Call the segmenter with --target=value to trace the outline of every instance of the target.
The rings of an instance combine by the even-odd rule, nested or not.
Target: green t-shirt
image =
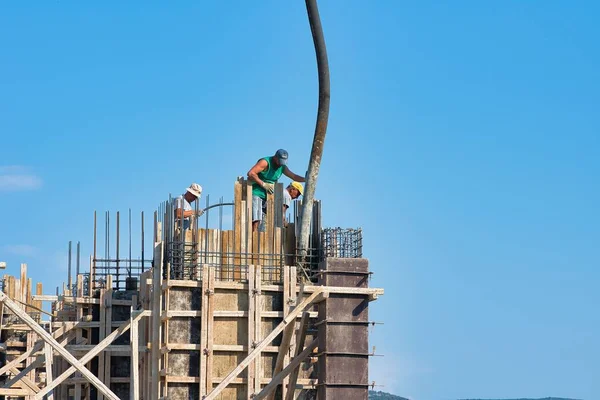
[[[272,164],[272,157],[265,157],[261,159],[266,160],[268,164],[268,168],[264,171],[258,173],[258,177],[263,181],[267,183],[276,183],[282,174],[285,166],[280,166],[275,168]],[[252,193],[257,196],[261,198],[266,200],[267,197],[266,190],[257,183],[253,183],[252,188]]]

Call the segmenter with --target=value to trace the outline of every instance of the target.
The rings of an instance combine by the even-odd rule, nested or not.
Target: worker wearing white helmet
[[[192,208],[191,203],[192,203],[201,197],[202,189],[200,185],[196,183],[192,183],[186,190],[183,194],[176,198],[174,202],[175,216],[178,219],[184,218],[184,229],[188,229],[190,225],[190,221],[189,217],[195,215],[200,216],[202,213],[201,209],[197,214]]]

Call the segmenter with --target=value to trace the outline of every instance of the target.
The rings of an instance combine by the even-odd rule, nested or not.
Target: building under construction
[[[313,201],[309,248],[298,248],[299,207],[292,208],[288,219],[283,210],[283,184],[276,184],[275,193],[268,196],[265,224],[255,233],[252,229],[252,187],[240,178],[234,184],[234,202],[207,204],[201,217],[178,218],[172,197],[166,200],[155,210],[152,230],[153,249],[144,249],[145,231],[142,214],[140,254],[131,255],[131,227],[128,247],[122,247],[121,220],[118,212],[113,224],[105,213],[104,233],[94,212],[93,251],[84,272],[80,266],[79,245],[73,274],[69,250],[69,275],[61,290],[51,295],[44,294],[40,282],[35,287],[23,264],[20,276],[4,275],[0,302],[0,397],[7,399],[286,399],[368,399],[368,365],[370,356],[368,307],[384,290],[369,287],[370,274],[368,262],[362,255],[362,230],[321,227],[321,201]],[[232,214],[231,229],[224,229],[223,210]]]

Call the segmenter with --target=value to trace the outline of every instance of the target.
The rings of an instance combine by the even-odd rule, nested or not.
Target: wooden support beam
[[[208,349],[207,338],[208,327],[207,327],[209,294],[209,274],[207,265],[203,265],[202,270],[202,279],[201,283],[202,285],[201,289],[202,293],[201,312],[201,317],[200,347],[201,347],[199,356],[200,362],[200,378],[199,387],[200,399],[206,394],[207,354]]]
[[[275,367],[272,376],[275,376],[281,372],[283,368],[285,358],[289,351],[291,339],[292,339],[295,329],[295,323],[292,321],[284,330],[282,340],[280,345]],[[272,393],[268,397],[268,399],[273,400],[276,391],[272,391]],[[303,314],[307,314],[306,312]]]
[[[132,320],[126,322],[104,339],[79,360],[82,365],[90,361],[112,343],[115,339],[128,330],[133,322],[138,321],[143,317],[150,315],[150,311],[146,310],[135,314]],[[72,374],[75,372],[76,368],[72,366],[55,379],[37,394],[36,399],[42,399],[44,395],[67,379]]]
[[[206,265],[204,267],[209,269],[208,280],[208,293],[207,318],[206,322],[207,324],[207,350],[206,379],[207,393],[213,389],[213,359],[214,361],[213,351],[214,337],[213,339],[214,324],[214,320],[213,316],[214,312],[214,299],[215,267],[210,267]],[[202,305],[203,309],[204,305]]]
[[[119,398],[107,387],[78,360],[73,356],[63,347],[47,332],[22,310],[15,302],[8,298],[4,292],[0,291],[0,301],[4,302],[5,306],[18,316],[18,317],[41,337],[45,342],[49,344],[65,359],[84,375],[98,390],[100,392],[111,400],[119,400]]]
[[[306,338],[306,333],[307,333],[310,316],[308,312],[304,312],[301,319],[299,328],[296,339],[296,345],[294,355],[294,359],[300,355],[305,343]],[[299,363],[290,373],[289,379],[289,383],[285,400],[294,400],[295,389],[299,371]]]
[[[46,385],[52,384],[53,380],[52,368],[53,364],[53,352],[51,347],[47,344],[45,344],[44,349],[45,353],[46,373]],[[53,391],[50,391],[47,396],[47,400],[53,400]],[[75,400],[80,400],[79,398]]]
[[[106,287],[100,288],[99,309],[99,322],[100,324],[98,332],[98,340],[101,341],[106,337],[106,306],[105,308],[106,300]],[[98,378],[104,382],[105,378],[105,359],[110,356],[105,353],[106,352],[101,352],[98,357]],[[100,393],[98,393],[97,400],[103,400],[103,395]],[[61,390],[59,388],[59,393]],[[58,396],[60,400],[60,396]]]
[[[249,356],[254,348],[254,344],[259,340],[255,336],[255,303],[254,299],[255,281],[255,265],[248,265],[248,319],[247,340],[248,344],[247,349]],[[254,363],[250,363],[248,366],[246,386],[247,390],[248,398],[254,393],[254,382],[255,372]]]
[[[296,267],[290,266],[284,266],[284,276],[285,274],[284,283],[284,303],[283,309],[284,311],[284,316],[286,316],[296,303],[296,295],[297,297],[296,286],[297,280],[296,273]],[[287,389],[288,377],[286,377],[282,384],[282,398],[285,398]],[[287,352],[284,361],[284,365],[289,363],[290,359],[290,352]],[[290,344],[292,348],[295,344],[293,335]],[[282,253],[286,253],[282,245]]]
[[[26,375],[31,371],[35,371],[35,367],[36,368],[43,363],[44,357],[39,357],[34,361],[27,366],[23,370],[19,370],[12,366],[11,371],[14,375],[8,380],[4,383],[3,388],[9,388],[19,382],[24,384],[23,388],[30,390],[34,393],[38,393],[41,389]]]
[[[131,312],[130,333],[131,353],[130,376],[131,379],[130,384],[130,398],[133,400],[139,400],[140,393],[139,392],[139,358],[138,341],[139,337],[138,332],[138,320],[133,318],[133,306]]]
[[[19,364],[28,357],[33,354],[43,349],[44,345],[44,340],[38,340],[32,347],[15,359],[11,361],[0,369],[0,376],[4,374],[14,367]],[[59,338],[65,332],[58,330],[51,335],[55,338]],[[68,341],[63,340],[60,344],[66,344]],[[66,339],[70,340],[71,336]]]
[[[0,396],[21,397],[23,397],[31,395],[31,392],[25,389],[2,388],[0,388],[0,389]]]
[[[19,288],[19,296],[18,300],[19,300],[26,303],[27,295],[27,264],[23,263],[22,262],[20,271]]]
[[[166,275],[163,279],[162,287],[164,290],[163,294],[164,298],[164,309],[162,312],[168,311],[170,302],[170,288],[168,284],[170,277],[170,272],[171,270],[169,261],[166,264],[166,271],[168,271]],[[163,337],[160,344],[161,348],[163,345],[163,343],[169,343],[169,319],[164,319],[164,313],[161,318]],[[162,363],[161,370],[169,370],[169,356],[161,351]],[[165,380],[163,384],[164,397],[168,397],[169,388],[168,387],[169,382]],[[185,248],[185,243],[181,245]],[[182,257],[182,262],[184,262],[184,257]],[[186,235],[189,232],[185,232]]]
[[[105,321],[104,325],[105,331],[103,337],[107,337],[112,331],[112,322],[113,290],[112,286],[113,282],[112,275],[108,275],[107,280],[107,289],[105,293],[104,299],[105,315]],[[111,353],[106,353],[104,361],[104,382],[108,388],[110,387],[111,377],[111,369],[112,357]],[[117,219],[118,217],[118,211],[117,213]]]
[[[289,313],[277,327],[259,343],[253,351],[233,370],[226,376],[223,380],[204,400],[213,400],[246,368],[276,336],[283,331],[287,325],[294,321],[297,315],[304,311],[307,307],[311,305],[318,296],[323,293],[323,287],[320,287],[320,290],[317,290],[308,297],[299,303],[297,307]]]
[[[75,297],[83,297],[83,275],[79,274],[76,277],[76,290]],[[77,304],[76,309],[76,321],[78,322],[83,320],[83,307],[81,304]],[[82,396],[82,385],[76,382],[75,387],[75,400],[81,400]],[[76,329],[76,344],[82,343],[83,337],[82,329]],[[90,367],[88,364],[88,370]]]
[[[263,399],[280,384],[287,375],[288,375],[304,361],[312,352],[316,348],[318,343],[318,339],[314,339],[300,354],[293,359],[287,367],[274,377],[272,379],[270,383],[259,393],[252,400],[259,400]]]
[[[152,310],[152,333],[151,338],[152,342],[151,367],[151,388],[150,390],[151,400],[157,400],[160,395],[160,378],[159,374],[160,368],[160,358],[161,336],[160,332],[161,324],[162,286],[162,265],[164,253],[164,243],[161,242],[155,245],[154,254],[153,279]]]
[[[324,287],[329,294],[339,294],[362,295],[384,295],[384,289],[380,288],[355,288],[347,287],[325,286],[319,286],[305,285],[304,289],[306,293],[311,293],[315,291],[319,290]]]
[[[262,319],[263,297],[261,289],[262,281],[262,267],[258,264],[255,268],[255,278],[254,282],[255,288],[254,302],[255,316],[254,326],[255,330],[255,341],[258,342],[262,336]],[[253,393],[258,393],[261,389],[262,368],[262,362],[261,351],[257,355],[255,361],[254,389]],[[272,215],[267,217],[272,219]]]

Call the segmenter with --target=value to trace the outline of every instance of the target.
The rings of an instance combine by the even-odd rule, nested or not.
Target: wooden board
[[[255,332],[254,336],[257,343],[263,340],[262,329],[262,310],[263,306],[261,289],[262,277],[262,270],[261,266],[255,266],[255,278],[254,283],[255,287],[254,306],[255,317],[254,326]],[[255,360],[254,366],[255,370],[254,383],[254,389],[253,393],[259,393],[261,390],[261,386],[260,382],[262,377],[262,361],[260,353]]]
[[[215,275],[216,267],[209,267],[208,282],[208,305],[202,304],[201,309],[207,308],[206,318],[207,330],[207,348],[206,379],[207,392],[212,391],[213,385],[213,347],[214,339],[213,335],[214,327],[214,297]]]

